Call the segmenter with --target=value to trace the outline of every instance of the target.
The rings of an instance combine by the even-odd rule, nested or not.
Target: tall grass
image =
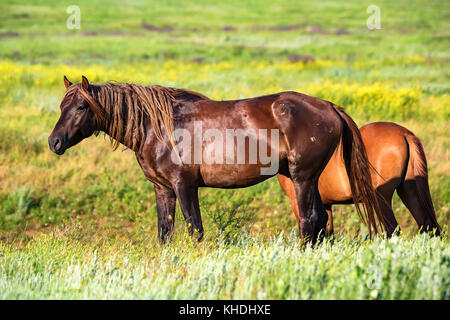
[[[114,242],[98,244],[47,238],[29,242],[25,247],[20,248],[0,243],[0,299],[22,298],[29,299],[229,299],[441,299],[450,299],[450,249],[445,241],[423,235],[417,236],[409,240],[398,238],[388,240],[378,239],[371,242],[338,239],[333,242],[327,241],[314,248],[300,246],[295,235],[286,238],[281,235],[267,240],[242,236],[233,246],[222,242],[197,244],[182,236],[166,246],[160,247],[147,243],[137,245],[121,242]]]

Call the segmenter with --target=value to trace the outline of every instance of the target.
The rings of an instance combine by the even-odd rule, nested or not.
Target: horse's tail
[[[343,157],[349,179],[354,202],[357,211],[362,220],[367,226],[369,230],[369,235],[372,236],[372,230],[376,233],[381,232],[386,229],[389,224],[382,213],[379,203],[379,199],[373,187],[371,176],[371,166],[368,160],[366,151],[359,129],[353,120],[345,113],[344,109],[333,104],[333,107],[343,121],[344,126],[342,135]],[[361,210],[360,204],[364,209]]]
[[[431,227],[436,228],[436,234],[439,235],[441,230],[437,220],[429,188],[428,177],[428,171],[427,162],[423,146],[419,138],[410,131],[408,131],[404,136],[409,146],[409,164],[405,176],[413,176],[416,183],[417,193],[421,207],[426,216],[426,220],[430,221]]]

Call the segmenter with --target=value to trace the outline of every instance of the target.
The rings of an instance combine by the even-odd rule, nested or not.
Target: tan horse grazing
[[[392,210],[391,204],[394,191],[396,190],[401,199],[412,214],[421,231],[430,231],[434,229],[438,236],[440,232],[440,227],[437,220],[430,194],[428,182],[427,163],[422,143],[412,132],[401,126],[388,122],[376,122],[364,126],[360,128],[361,135],[367,151],[368,159],[376,171],[372,170],[372,181],[374,187],[386,202],[380,201],[381,208],[385,217],[391,225],[386,230],[389,237],[394,232],[398,225]],[[352,194],[344,162],[342,158],[342,149],[340,145],[335,151],[321,175],[318,182],[320,195],[328,215],[327,229],[326,233],[330,236],[333,232],[332,204],[348,204],[353,203]],[[279,183],[284,191],[290,198],[293,211],[298,221],[298,211],[295,192],[291,179],[278,174]]]

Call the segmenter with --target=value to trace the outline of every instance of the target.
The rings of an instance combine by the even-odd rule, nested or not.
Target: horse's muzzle
[[[62,155],[65,151],[65,149],[63,145],[63,139],[57,136],[50,136],[48,139],[49,147],[53,152],[59,155]]]

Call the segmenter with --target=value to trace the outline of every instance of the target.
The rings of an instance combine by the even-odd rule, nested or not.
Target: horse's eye
[[[79,106],[77,109],[77,111],[83,111],[87,109],[87,106],[86,106],[82,105],[84,106]]]

